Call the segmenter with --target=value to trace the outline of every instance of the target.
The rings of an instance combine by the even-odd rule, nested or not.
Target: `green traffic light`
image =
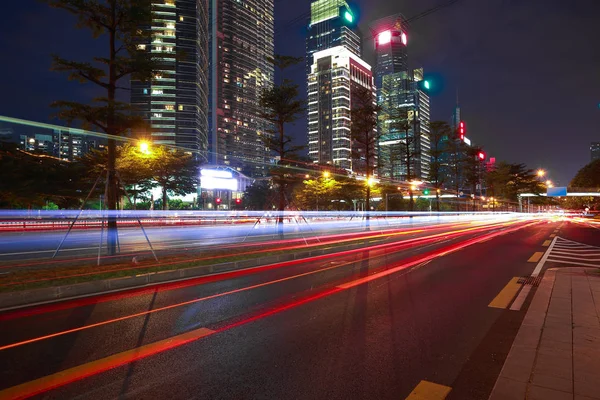
[[[429,195],[429,189],[425,189],[423,192],[424,195]]]

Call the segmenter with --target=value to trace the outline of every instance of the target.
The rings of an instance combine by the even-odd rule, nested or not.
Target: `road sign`
[[[553,188],[548,187],[547,190],[547,196],[550,197],[556,197],[567,196],[567,187],[551,187]]]

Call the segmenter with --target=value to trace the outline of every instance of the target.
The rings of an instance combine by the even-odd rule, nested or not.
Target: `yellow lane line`
[[[535,252],[528,260],[528,262],[536,262],[536,263],[540,260],[544,253],[542,252]]]
[[[548,237],[553,238],[557,235],[556,234],[552,234]]]
[[[444,400],[447,396],[451,390],[451,387],[446,386],[434,383],[428,381],[422,380],[415,388],[406,398],[406,400]]]
[[[542,246],[547,247],[550,245],[551,241],[552,240],[545,240],[542,245]]]
[[[507,308],[521,287],[523,285],[517,283],[520,278],[516,277],[510,280],[507,284],[500,292],[492,301],[487,307],[500,308]]]
[[[112,369],[177,346],[195,341],[199,339],[213,334],[215,331],[205,328],[200,328],[195,330],[166,339],[119,353],[65,370],[31,381],[9,388],[0,391],[0,399],[18,399],[27,398],[47,391],[95,374]]]

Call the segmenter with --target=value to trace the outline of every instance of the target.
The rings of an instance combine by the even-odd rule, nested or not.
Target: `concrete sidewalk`
[[[600,270],[593,268],[569,268],[549,269],[538,288],[491,394],[490,400],[552,400],[556,399],[585,400],[600,399]]]

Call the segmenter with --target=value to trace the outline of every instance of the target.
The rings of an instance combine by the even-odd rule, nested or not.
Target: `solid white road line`
[[[554,237],[551,244],[550,245],[536,266],[534,270],[531,275],[533,277],[537,277],[541,271],[549,255],[557,241],[558,237]]]
[[[532,285],[524,285],[519,294],[512,304],[510,308],[510,310],[516,310],[516,311],[520,310],[530,291],[531,291]]]

